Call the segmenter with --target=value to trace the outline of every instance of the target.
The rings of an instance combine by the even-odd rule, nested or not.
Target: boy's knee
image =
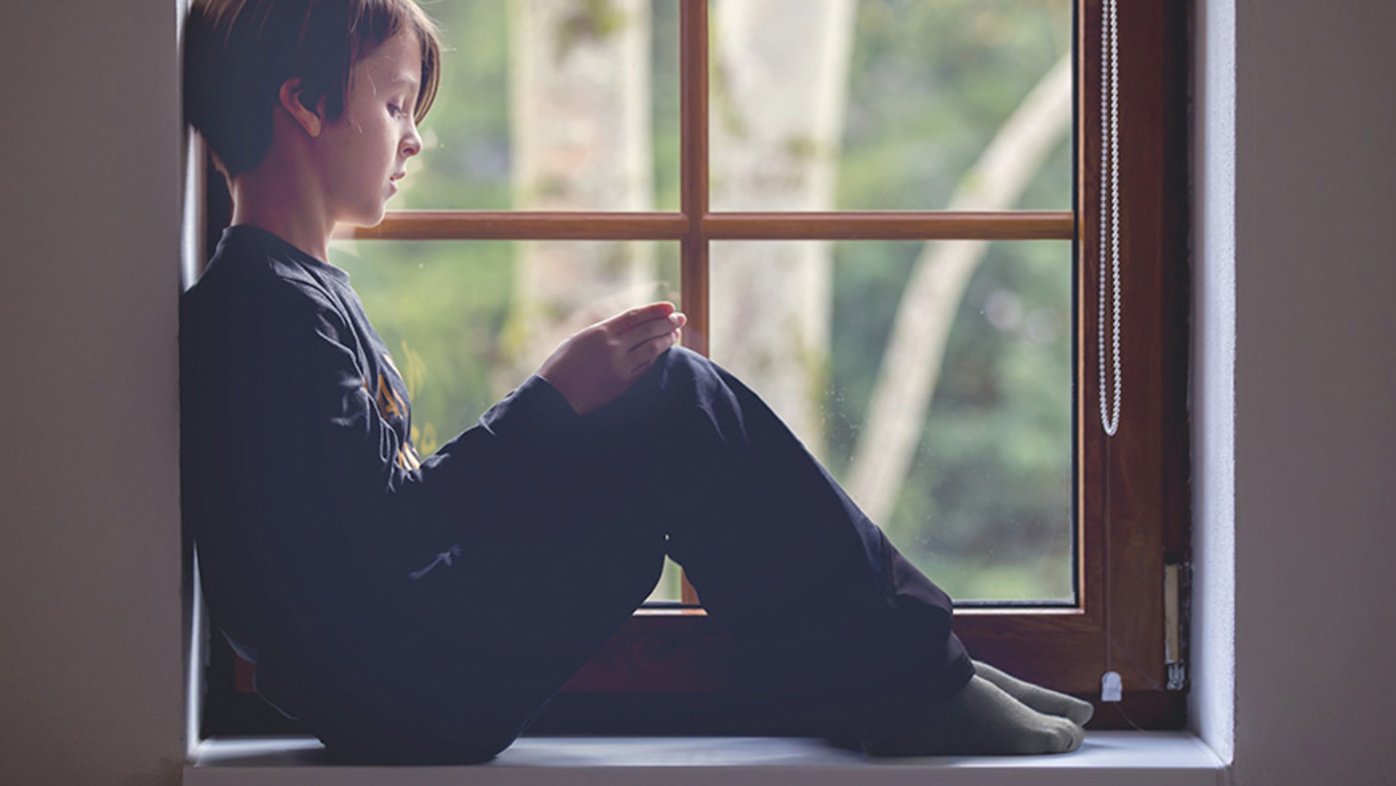
[[[662,365],[671,372],[682,371],[694,376],[704,376],[714,374],[714,365],[711,360],[683,346],[674,346],[665,352],[661,359]]]
[[[712,398],[715,391],[724,388],[724,373],[713,361],[685,347],[677,346],[668,350],[655,365],[661,367],[658,383],[661,389],[685,403],[702,402]]]
[[[705,419],[714,425],[720,432],[727,433],[733,429],[742,430],[743,406],[739,395],[745,393],[746,389],[739,380],[711,360],[684,347],[673,347],[664,358],[664,377],[660,383],[667,393],[671,404],[684,409],[700,411]]]

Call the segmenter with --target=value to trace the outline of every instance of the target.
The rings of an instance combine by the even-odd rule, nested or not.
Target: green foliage
[[[890,521],[880,522],[898,548],[958,598],[1070,598],[1071,553],[1071,257],[1067,242],[995,243],[970,283],[952,327],[921,444]],[[896,307],[921,247],[919,243],[852,243],[836,246],[832,382],[826,395],[830,465],[835,477],[844,477],[866,412]],[[1017,580],[993,585],[979,568],[945,571],[944,564],[1011,566],[1033,580],[1026,594]]]
[[[425,6],[440,25],[447,50],[443,54],[442,80],[438,99],[423,126],[424,150],[409,166],[411,174],[403,183],[404,189],[392,207],[400,209],[450,208],[505,209],[512,207],[510,150],[508,3],[497,0],[442,0]]]
[[[511,243],[482,241],[478,242],[385,242],[335,243],[331,261],[350,273],[351,281],[387,346],[394,349],[395,361],[404,375],[413,374],[419,390],[411,390],[414,428],[450,438],[471,425],[504,392],[492,377],[492,368],[504,365],[499,337],[508,314],[514,286]],[[424,456],[435,449],[419,443],[418,449]]]
[[[589,40],[601,40],[620,32],[628,22],[624,13],[610,0],[581,0],[564,18],[562,24],[562,33],[558,36],[554,58],[560,62],[564,61],[573,48]]]
[[[950,335],[920,448],[891,520],[881,523],[899,548],[957,598],[1071,598],[1071,260],[1069,243],[996,243],[970,283]],[[1036,83],[1070,47],[1070,4],[1064,0],[865,0],[860,4],[850,75],[849,104],[836,201],[839,209],[932,209],[944,207],[986,145]],[[833,381],[826,398],[830,464],[837,478],[845,471],[865,415],[897,305],[922,245],[918,243],[846,243],[835,246]],[[1067,209],[1071,204],[1070,147],[1064,142],[1027,189],[1020,208]],[[999,325],[987,318],[991,303]]]
[[[1069,598],[1071,593],[1072,265],[1069,243],[996,243],[971,281],[952,329],[920,449],[890,521],[880,522],[902,550],[957,598]],[[839,209],[925,209],[942,207],[994,133],[1043,74],[1071,46],[1068,0],[865,0],[859,4],[836,204]],[[332,260],[346,270],[409,383],[413,401],[414,439],[423,456],[467,427],[512,385],[504,335],[514,297],[514,244],[502,242],[366,242],[335,244]],[[512,207],[509,99],[509,4],[498,0],[444,0],[426,5],[448,40],[441,94],[422,131],[429,147],[415,163],[394,208],[508,209]],[[899,300],[922,244],[867,242],[836,245],[832,342],[825,394],[829,466],[836,476],[846,471]],[[675,210],[679,202],[677,2],[658,0],[654,6],[653,102],[655,207]],[[1028,190],[1021,207],[1063,210],[1071,205],[1070,148],[1063,144]],[[613,4],[581,0],[577,7],[597,35],[625,22],[606,12]],[[667,285],[677,292],[676,244],[659,244]],[[721,75],[714,74],[712,111],[721,111]]]
[[[967,169],[1034,84],[1070,48],[1070,4],[1065,0],[864,0],[859,5],[849,84],[849,104],[837,203],[840,209],[942,209]],[[1042,201],[1024,202],[1034,208],[1066,209],[1070,202],[1069,169],[1055,169],[1053,189]]]

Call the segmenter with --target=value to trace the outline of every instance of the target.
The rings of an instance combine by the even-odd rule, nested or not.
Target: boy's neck
[[[232,187],[233,209],[232,225],[251,225],[269,232],[318,260],[327,261],[327,244],[335,223],[324,217],[324,211],[318,200],[305,193],[292,193],[286,182],[273,182],[249,174],[234,179]]]

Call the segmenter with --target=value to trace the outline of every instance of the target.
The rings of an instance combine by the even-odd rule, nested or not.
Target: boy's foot
[[[928,704],[860,733],[859,741],[866,753],[873,756],[960,755],[1026,755],[1070,752],[1080,747],[1085,732],[1069,719],[1041,713],[1020,702],[983,677],[976,675],[957,693],[945,701]]]
[[[1093,706],[1088,702],[1016,678],[983,662],[974,661],[976,673],[1001,689],[1020,702],[1041,713],[1067,718],[1083,728],[1093,715]]]

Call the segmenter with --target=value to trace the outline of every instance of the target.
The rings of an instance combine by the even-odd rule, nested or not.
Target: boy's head
[[[415,35],[421,56],[420,77],[413,115],[421,123],[433,102],[439,82],[440,44],[435,26],[413,0],[194,0],[185,29],[184,100],[186,120],[203,135],[220,169],[231,179],[259,165],[265,157],[273,141],[273,116],[282,98],[281,87],[289,80],[300,79],[299,101],[310,110],[322,105],[326,121],[337,121],[345,111],[355,64],[369,56],[400,32]]]

